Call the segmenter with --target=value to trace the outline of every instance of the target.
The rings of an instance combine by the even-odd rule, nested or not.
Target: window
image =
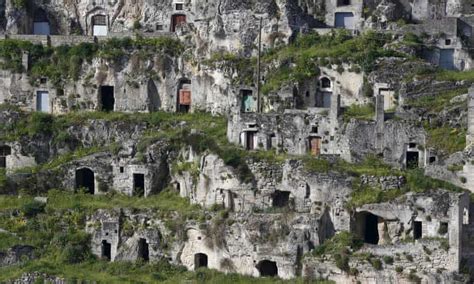
[[[162,31],[164,28],[162,24],[157,24],[156,27],[157,32],[158,31]]]
[[[320,84],[321,88],[331,88],[331,83],[330,79],[327,78],[325,77],[320,80]]]
[[[183,10],[184,6],[183,3],[178,3],[176,4],[175,5],[175,10],[180,10],[178,11]]]
[[[120,167],[120,173],[124,173],[124,167]]]
[[[451,45],[451,41],[452,43],[451,39],[445,39],[445,45]]]
[[[351,0],[338,0],[337,3],[338,8],[340,6],[346,6],[351,4],[350,1]]]

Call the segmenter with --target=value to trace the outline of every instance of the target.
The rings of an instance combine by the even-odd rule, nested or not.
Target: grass
[[[461,71],[447,70],[439,70],[436,74],[435,79],[439,81],[463,81],[474,82],[474,70]]]
[[[342,63],[351,63],[366,72],[371,72],[374,68],[376,59],[381,57],[394,56],[404,56],[404,55],[394,51],[383,48],[385,44],[391,41],[391,35],[384,34],[373,32],[368,32],[356,37],[352,37],[346,30],[339,30],[326,35],[320,35],[316,33],[312,33],[304,35],[300,35],[294,43],[285,47],[269,51],[264,55],[262,60],[264,68],[269,70],[265,83],[262,87],[262,92],[265,94],[273,91],[277,91],[280,87],[291,82],[300,82],[318,75],[322,66],[338,65],[340,70],[342,67]]]
[[[412,170],[399,172],[395,175],[402,175],[406,177],[406,182],[405,186],[399,189],[392,189],[383,191],[379,188],[375,188],[367,186],[361,186],[358,180],[356,179],[353,185],[354,190],[351,194],[351,198],[347,204],[350,207],[359,207],[365,204],[378,203],[390,201],[399,197],[408,192],[412,192],[421,193],[433,190],[443,189],[455,192],[462,192],[464,190],[450,183],[425,176],[422,169]]]
[[[447,107],[451,105],[450,101],[454,98],[460,95],[464,94],[468,92],[468,88],[460,88],[453,90],[442,93],[437,94],[433,96],[425,96],[415,99],[411,99],[406,102],[407,105],[417,108],[421,108],[431,113],[436,113],[436,114],[440,112]]]
[[[307,283],[304,279],[300,278],[292,280],[283,280],[276,278],[256,278],[240,275],[234,273],[226,274],[210,269],[200,269],[196,271],[186,271],[183,267],[171,265],[165,262],[152,263],[128,262],[117,262],[89,261],[84,263],[72,265],[67,265],[46,260],[41,260],[30,262],[19,267],[7,268],[0,268],[0,283],[20,276],[23,272],[30,271],[36,271],[51,275],[59,276],[71,281],[76,280],[84,280],[102,283],[181,283],[185,282],[194,283],[235,283],[239,284],[252,283],[266,284],[275,283],[292,283],[299,284]],[[324,284],[335,283],[330,281],[315,281],[311,283]]]
[[[428,131],[427,147],[433,147],[437,149],[442,150],[447,154],[452,154],[456,152],[463,151],[466,146],[466,134],[467,130],[465,129],[451,128],[447,126],[443,126],[435,128],[431,128],[425,125],[425,129]]]
[[[351,119],[364,120],[369,121],[374,119],[375,115],[375,107],[373,104],[361,105],[357,105],[353,104],[344,111],[343,117],[345,122],[347,122]]]

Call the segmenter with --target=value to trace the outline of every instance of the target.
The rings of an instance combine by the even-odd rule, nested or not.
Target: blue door
[[[444,69],[447,69],[451,70],[455,69],[454,62],[454,49],[440,49],[440,55],[439,62],[439,66]]]
[[[339,13],[335,13],[335,26],[336,28],[340,28],[353,29],[354,27],[354,17],[353,13],[349,12],[337,12]]]
[[[37,92],[36,101],[36,107],[37,111],[44,112],[50,112],[49,95],[50,94],[46,91],[39,91]]]

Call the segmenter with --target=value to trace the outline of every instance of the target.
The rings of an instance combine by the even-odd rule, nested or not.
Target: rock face
[[[35,248],[31,246],[21,245],[22,246],[19,245],[12,247],[8,250],[5,252],[0,252],[0,266],[9,266],[16,265],[27,259],[33,259],[35,258],[35,254],[34,252]]]
[[[89,251],[99,259],[110,261],[168,262],[192,270],[204,268],[259,277],[326,279],[341,283],[470,282],[460,274],[474,267],[474,221],[469,193],[474,187],[474,89],[471,69],[474,19],[470,1],[340,0],[250,0],[18,1],[0,1],[0,69],[0,190],[2,194],[31,194],[34,205],[48,206],[50,189],[59,188],[66,194],[100,200],[120,200],[116,209],[109,204],[95,205],[63,229],[86,231]],[[42,248],[18,245],[0,253],[0,266],[13,266],[35,258]],[[0,226],[18,229],[2,219],[17,218],[16,223],[29,222],[28,204],[19,209],[0,211]],[[61,278],[29,272],[11,283],[66,282]],[[149,199],[158,197],[166,205],[149,204]]]

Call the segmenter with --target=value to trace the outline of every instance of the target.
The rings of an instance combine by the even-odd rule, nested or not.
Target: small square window
[[[156,27],[157,32],[158,31],[162,31],[164,28],[162,24],[157,24]]]
[[[177,3],[175,6],[175,10],[183,10],[184,6],[182,3]]]
[[[120,173],[124,173],[124,167],[120,167]]]
[[[409,148],[416,148],[416,143],[409,143]]]
[[[451,39],[445,39],[445,45],[451,45],[451,41],[452,43]]]
[[[313,133],[318,133],[318,127],[316,126],[312,126],[311,131]]]
[[[40,83],[42,84],[46,84],[47,82],[47,78],[46,77],[42,77],[41,79],[40,77]]]

